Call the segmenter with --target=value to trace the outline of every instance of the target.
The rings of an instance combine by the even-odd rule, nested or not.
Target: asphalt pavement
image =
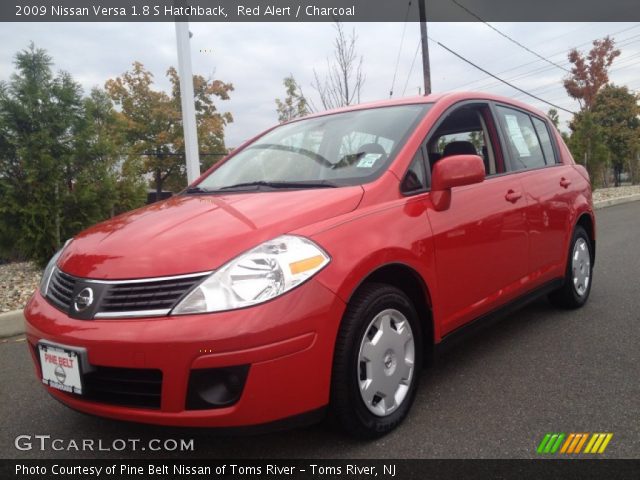
[[[254,436],[226,436],[208,430],[167,428],[119,422],[87,416],[70,410],[49,397],[36,378],[23,336],[0,342],[0,458],[158,458],[163,457],[202,458],[496,458],[536,458],[536,446],[547,432],[612,432],[613,437],[602,458],[640,458],[640,203],[636,202],[597,211],[598,233],[596,262],[593,287],[588,305],[578,311],[559,311],[544,300],[537,301],[448,351],[435,366],[424,372],[414,407],[403,425],[385,438],[369,442],[355,441],[322,425],[300,429]],[[102,448],[112,446],[115,439],[140,439],[144,446],[149,439],[193,439],[194,452],[155,452],[139,450],[78,452],[68,446],[72,440],[80,444],[84,438],[102,442]],[[31,450],[18,450],[14,444],[18,435],[50,435],[64,451],[40,450],[36,440]]]

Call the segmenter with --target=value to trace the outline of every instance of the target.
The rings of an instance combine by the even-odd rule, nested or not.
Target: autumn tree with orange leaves
[[[129,156],[140,159],[143,172],[152,175],[157,198],[165,188],[176,191],[186,187],[186,170],[179,84],[179,78],[175,68],[170,67],[166,74],[172,85],[170,93],[154,89],[154,75],[146,69],[142,63],[134,62],[131,69],[118,77],[107,81],[105,87],[109,95],[120,110],[119,114],[125,125],[125,132]],[[224,127],[234,120],[230,112],[220,112],[216,106],[217,100],[228,100],[234,85],[217,80],[209,80],[199,75],[194,75],[194,95],[199,148],[200,152],[209,155],[201,155],[201,169],[208,168],[226,152],[224,137]]]
[[[620,177],[620,169],[625,159],[613,158],[610,145],[604,140],[609,137],[602,122],[597,119],[594,113],[597,109],[598,98],[602,98],[599,94],[609,83],[608,71],[615,59],[622,53],[616,48],[614,39],[607,36],[602,39],[594,40],[591,50],[586,54],[574,48],[568,52],[568,59],[572,66],[570,73],[564,80],[563,84],[569,96],[577,100],[581,108],[580,112],[576,113],[570,123],[572,134],[569,139],[568,144],[575,158],[587,167],[595,184],[608,187],[608,179],[611,166],[615,167],[616,173],[615,179],[617,185]]]
[[[608,71],[614,60],[621,54],[620,50],[615,48],[615,41],[608,36],[602,39],[593,41],[593,46],[587,55],[574,48],[568,53],[568,59],[572,66],[570,75],[564,81],[564,86],[569,96],[577,100],[583,110],[592,110],[597,93],[609,82]]]

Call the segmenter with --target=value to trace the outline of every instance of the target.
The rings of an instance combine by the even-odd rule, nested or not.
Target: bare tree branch
[[[357,38],[354,29],[348,37],[339,21],[335,26],[337,34],[334,40],[334,48],[333,63],[327,58],[327,71],[323,78],[314,68],[314,79],[311,86],[318,92],[323,109],[329,109],[337,108],[360,102],[361,90],[364,84],[365,78],[362,72],[363,57],[358,55],[356,46]]]

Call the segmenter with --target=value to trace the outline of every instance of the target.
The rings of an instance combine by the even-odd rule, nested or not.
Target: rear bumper
[[[129,421],[179,426],[236,427],[266,424],[322,408],[328,404],[333,350],[338,325],[345,307],[342,301],[318,282],[311,280],[300,287],[274,300],[252,308],[212,314],[129,320],[77,320],[67,317],[36,293],[25,310],[27,335],[38,378],[41,370],[34,349],[40,340],[87,349],[88,364],[93,366],[126,369],[153,369],[162,371],[161,402],[157,409],[125,406],[99,401],[45,387],[58,400],[76,410],[95,415]],[[240,398],[231,406],[195,410],[187,408],[187,393],[190,374],[195,370],[250,365]]]

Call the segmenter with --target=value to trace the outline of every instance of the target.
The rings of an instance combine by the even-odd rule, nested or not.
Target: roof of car
[[[527,104],[511,98],[482,92],[449,92],[447,93],[434,93],[424,96],[415,96],[373,101],[315,113],[309,115],[303,118],[311,118],[335,113],[365,109],[392,106],[424,103],[434,103],[445,100],[451,103],[467,100],[487,100],[509,104],[532,112],[546,118],[546,114]]]

